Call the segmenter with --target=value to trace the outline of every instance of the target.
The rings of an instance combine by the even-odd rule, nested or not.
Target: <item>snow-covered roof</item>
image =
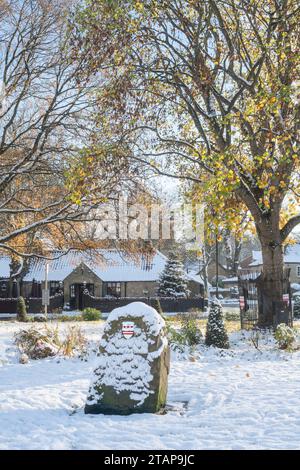
[[[83,263],[97,275],[104,282],[158,281],[166,263],[167,257],[158,251],[151,257],[130,255],[116,250],[99,250],[91,252],[82,252],[73,250],[66,254],[59,257],[59,252],[54,253],[56,260],[48,261],[49,265],[48,278],[49,281],[62,281]],[[32,281],[33,279],[39,282],[44,280],[45,276],[45,265],[46,261],[43,259],[32,259],[29,270],[25,276],[23,281]],[[8,278],[10,274],[9,269],[10,258],[0,257],[0,278]],[[203,285],[203,281],[200,275],[195,271],[190,271],[187,275],[188,280],[192,280]]]
[[[60,257],[49,262],[49,272],[48,277],[49,281],[62,281],[77,267],[83,263],[96,274],[99,278],[105,282],[140,281],[157,281],[165,266],[166,258],[163,254],[157,251],[153,257],[146,257],[142,255],[139,257],[130,256],[117,250],[98,250],[92,254],[89,252],[72,251],[67,254]],[[37,259],[31,263],[29,271],[24,278],[25,282],[33,279],[40,281],[44,280],[45,274],[45,260],[41,259]]]
[[[188,280],[191,280],[198,283],[202,285],[204,285],[204,282],[202,278],[198,272],[196,271],[189,271],[186,275]]]
[[[262,252],[257,250],[253,250],[255,251],[252,251],[252,257],[253,261],[249,264],[249,267],[259,266],[262,265]]]
[[[300,263],[300,244],[294,244],[296,245],[291,245],[287,247],[286,252],[284,256],[284,261],[287,263]]]
[[[224,282],[227,283],[237,283],[238,281],[238,277],[229,277],[227,278],[223,278],[222,280],[223,284]]]
[[[287,263],[299,263],[300,265],[300,244],[294,244],[296,245],[291,245],[287,247],[284,256],[284,262]],[[252,254],[253,261],[249,264],[250,267],[259,266],[263,265],[262,258],[262,252],[260,251],[253,251]]]
[[[0,257],[0,278],[8,278],[10,275],[10,263],[11,261],[9,257],[3,256],[4,257]]]

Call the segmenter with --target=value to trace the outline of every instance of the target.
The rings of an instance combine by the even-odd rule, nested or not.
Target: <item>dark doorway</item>
[[[83,310],[84,306],[83,301],[83,293],[86,289],[92,295],[94,295],[94,284],[84,283],[75,283],[70,286],[70,308],[72,309],[79,310]]]

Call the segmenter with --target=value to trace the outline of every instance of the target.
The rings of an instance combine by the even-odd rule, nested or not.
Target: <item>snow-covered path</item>
[[[87,362],[76,359],[55,359],[32,361],[26,365],[18,364],[11,349],[13,332],[20,328],[16,323],[0,323],[0,449],[244,449],[277,449],[300,449],[300,352],[291,354],[275,351],[271,338],[262,341],[263,354],[259,353],[245,338],[242,342],[240,333],[231,334],[232,349],[225,353],[211,349],[200,348],[194,356],[184,358],[174,352],[171,367],[168,402],[175,408],[164,415],[147,414],[126,416],[83,415],[83,407],[95,359],[93,355]],[[94,341],[101,336],[99,324],[82,324],[89,338]],[[188,403],[185,409],[183,401]]]

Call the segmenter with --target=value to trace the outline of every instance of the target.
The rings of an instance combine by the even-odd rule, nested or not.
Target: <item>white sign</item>
[[[126,321],[127,322],[122,322],[122,332],[123,336],[127,339],[131,338],[134,334],[134,322]]]
[[[50,297],[49,290],[47,290],[43,289],[42,292],[42,305],[48,305],[46,306],[50,305]]]

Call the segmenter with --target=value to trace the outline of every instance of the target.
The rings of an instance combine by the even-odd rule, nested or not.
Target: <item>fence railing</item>
[[[157,298],[100,298],[94,297],[88,294],[83,294],[83,308],[91,307],[99,310],[104,313],[109,313],[115,308],[127,305],[132,302],[143,302],[157,309]],[[160,304],[163,312],[176,313],[188,312],[194,309],[203,310],[205,305],[203,297],[186,299],[178,298],[159,298]],[[17,309],[17,299],[13,298],[9,298],[7,299],[0,299],[0,313],[16,313]],[[42,313],[44,309],[41,298],[25,298],[28,313]],[[50,304],[48,307],[48,312],[52,312],[63,307],[64,303],[64,298],[63,293],[52,297],[50,297]]]
[[[17,299],[15,298],[0,298],[0,313],[16,313],[17,309]]]
[[[239,276],[238,280],[239,294],[241,329],[249,329],[261,325],[261,318],[264,318],[265,308],[270,300],[265,294],[266,286],[261,273],[256,272],[242,271]],[[270,307],[273,314],[273,326],[275,326],[282,322],[287,322],[291,327],[293,323],[292,302],[289,278],[290,270],[288,269],[284,271],[282,281],[283,295],[281,301],[274,301],[267,307]]]
[[[17,313],[17,298],[0,298],[0,313]],[[44,307],[42,304],[42,298],[26,298],[25,301],[28,313],[41,313],[44,311]],[[58,294],[50,297],[50,304],[47,311],[52,312],[63,307],[64,303],[64,298],[63,294]]]
[[[84,308],[90,307],[95,308],[105,313],[109,313],[115,308],[125,306],[132,302],[143,302],[157,309],[157,302],[158,298],[151,297],[149,298],[100,298],[92,296],[88,294],[84,294],[83,299],[83,304]],[[196,309],[204,310],[204,300],[202,297],[196,298],[190,298],[186,299],[182,298],[164,298],[160,297],[159,301],[163,312],[174,313],[181,313]]]

